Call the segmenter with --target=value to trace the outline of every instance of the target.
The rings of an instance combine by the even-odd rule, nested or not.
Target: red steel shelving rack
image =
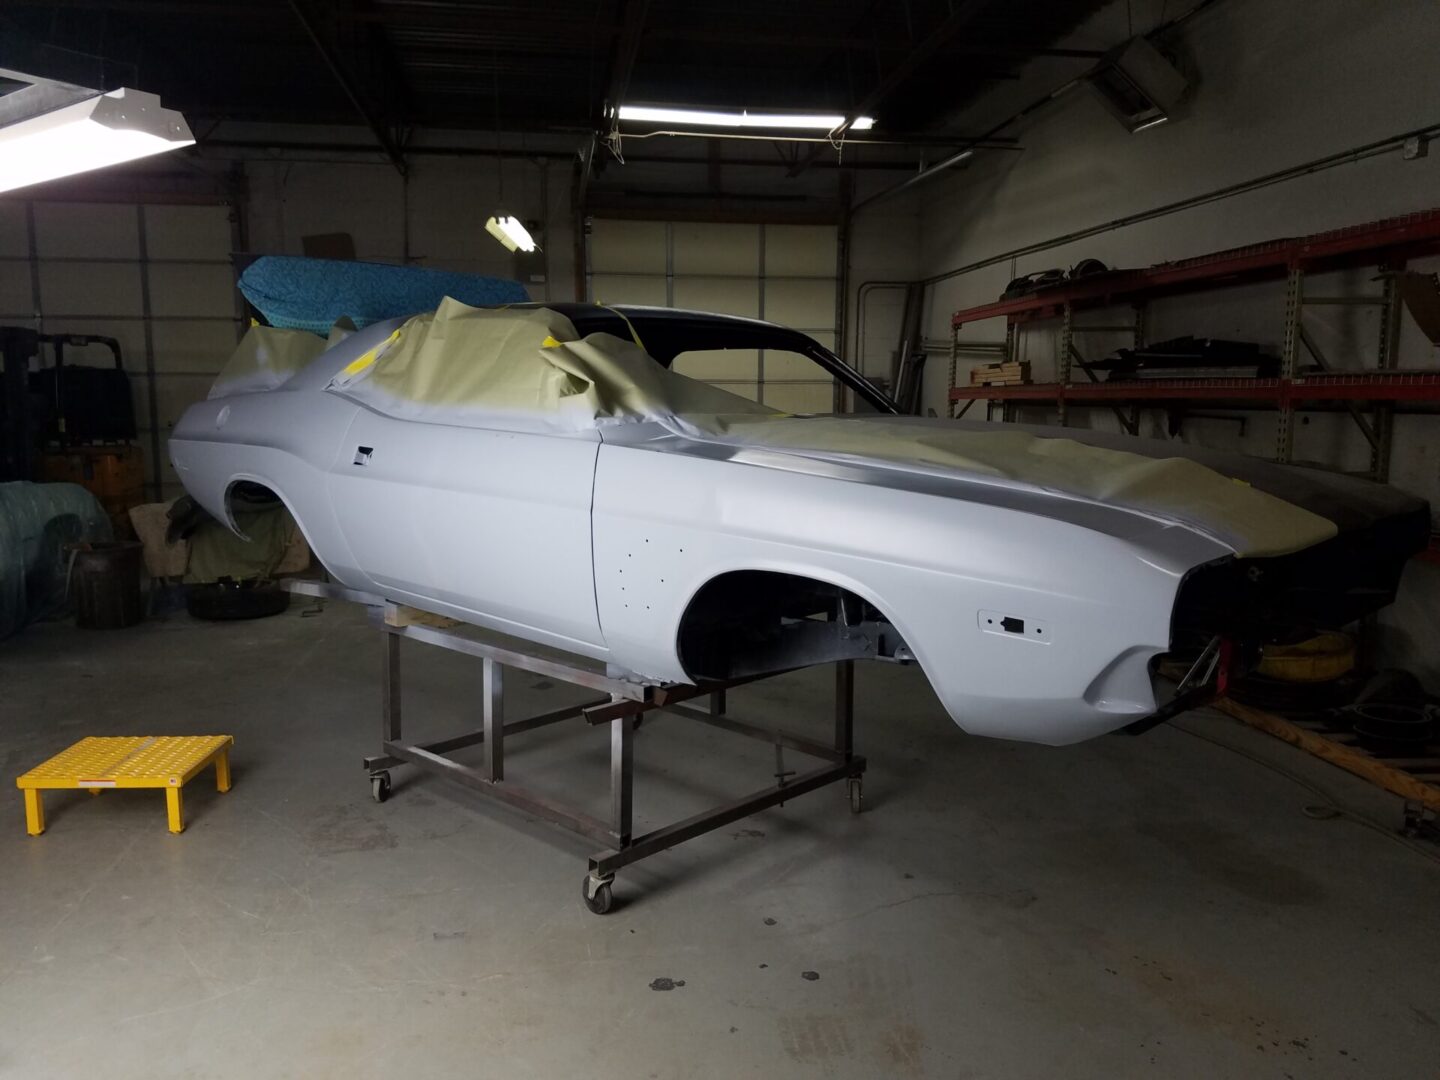
[[[1410,259],[1440,254],[1440,208],[1305,237],[1280,239],[1141,269],[1113,271],[1039,290],[1034,294],[957,311],[953,315],[949,400],[952,417],[957,403],[964,402],[960,415],[977,400],[1001,404],[1007,420],[1021,403],[1055,405],[1063,425],[1072,406],[1111,406],[1127,431],[1138,432],[1139,410],[1145,407],[1176,409],[1188,403],[1222,403],[1278,410],[1276,459],[1292,460],[1294,412],[1310,404],[1339,403],[1348,410],[1372,446],[1372,477],[1386,479],[1396,403],[1440,403],[1440,371],[1402,371],[1395,368],[1401,302],[1395,279]],[[1137,345],[1143,342],[1145,305],[1153,299],[1282,279],[1287,281],[1280,377],[1276,378],[1215,378],[1071,383],[1072,362],[1082,358],[1074,343],[1075,334],[1095,330],[1132,332]],[[1056,383],[981,387],[956,385],[957,357],[967,347],[957,336],[962,326],[1002,316],[1006,321],[1005,357],[1014,359],[1018,327],[1049,318],[1061,320]],[[1307,305],[1373,305],[1382,309],[1377,369],[1363,371],[1334,371],[1303,323]],[[1381,269],[1384,288],[1375,296],[1306,296],[1305,276],[1364,265]],[[1087,326],[1074,323],[1076,312],[1131,306],[1134,321],[1125,325]],[[1297,361],[1304,347],[1321,370],[1300,374]],[[1356,403],[1369,404],[1369,416]]]

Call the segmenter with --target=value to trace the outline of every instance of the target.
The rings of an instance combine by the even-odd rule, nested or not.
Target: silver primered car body
[[[968,732],[1053,744],[1074,742],[1137,722],[1157,710],[1151,661],[1171,648],[1178,593],[1193,570],[1234,560],[1235,548],[1215,532],[1157,514],[932,466],[754,446],[649,422],[560,434],[416,423],[376,411],[329,387],[334,376],[397,329],[394,321],[375,325],[332,348],[276,389],[213,398],[190,407],[170,438],[170,454],[186,490],[217,518],[230,524],[229,494],[240,481],[264,485],[282,498],[330,575],[345,585],[610,663],[647,680],[692,681],[678,647],[682,624],[697,593],[723,575],[751,570],[787,574],[836,586],[873,605],[899,633],[955,722]],[[1365,521],[1425,510],[1423,503],[1367,485],[1308,476],[1298,484],[1339,502],[1368,500]],[[1177,444],[1126,439],[1125,448],[1156,455],[1188,452]],[[1110,437],[1063,429],[1034,430],[1101,444]],[[954,421],[905,421],[951,427]]]

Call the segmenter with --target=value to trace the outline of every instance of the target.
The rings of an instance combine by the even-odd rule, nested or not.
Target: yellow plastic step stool
[[[178,833],[184,830],[182,787],[213,761],[218,791],[226,793],[231,787],[228,751],[234,745],[233,735],[206,736],[165,736],[87,737],[19,777],[15,783],[24,793],[27,833],[39,836],[44,830],[43,789],[88,789],[93,796],[109,788],[163,788],[166,792],[169,832]]]

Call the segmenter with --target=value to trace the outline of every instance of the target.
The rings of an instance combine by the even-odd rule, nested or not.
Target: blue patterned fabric
[[[96,498],[84,488],[70,483],[34,483],[19,481],[0,484],[0,639],[7,637],[28,623],[57,609],[64,600],[69,557],[64,545],[72,542],[109,540],[112,536],[112,524]]]
[[[339,319],[349,317],[357,329],[388,318],[408,316],[434,310],[447,295],[473,307],[529,301],[528,293],[518,281],[464,273],[373,263],[274,255],[259,258],[242,273],[238,286],[248,301],[275,327],[307,330],[324,336]]]

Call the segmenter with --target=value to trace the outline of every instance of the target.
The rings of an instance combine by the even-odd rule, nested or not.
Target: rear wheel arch
[[[247,476],[239,476],[232,479],[224,491],[223,504],[225,519],[222,523],[236,535],[247,541],[251,539],[237,523],[235,516],[237,498],[252,502],[259,508],[269,501],[276,502],[283,506],[314,552],[314,546],[302,520],[296,512],[290,500],[267,481]]]

